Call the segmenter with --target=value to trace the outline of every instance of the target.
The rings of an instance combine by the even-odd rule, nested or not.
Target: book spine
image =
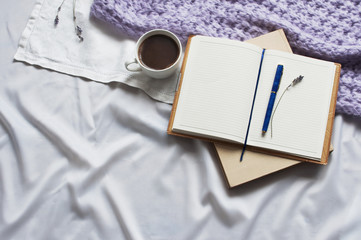
[[[169,122],[167,130],[168,135],[169,134],[174,134],[172,131],[175,114],[177,107],[179,97],[183,79],[184,75],[185,68],[187,63],[188,56],[192,38],[195,36],[193,35],[188,38],[188,40],[187,44],[183,58],[183,60],[180,72],[178,77],[176,89],[172,108]]]

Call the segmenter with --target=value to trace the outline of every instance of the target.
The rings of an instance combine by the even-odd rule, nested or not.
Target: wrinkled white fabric
[[[80,42],[75,32],[75,26],[73,20],[73,0],[65,0],[58,15],[59,17],[59,23],[55,26],[54,21],[58,8],[62,1],[36,0],[34,7],[26,27],[20,40],[19,48],[15,56],[16,60],[22,61],[39,66],[75,76],[82,77],[102,83],[119,82],[141,89],[151,97],[159,101],[172,104],[177,83],[177,72],[168,78],[162,79],[153,79],[141,73],[137,73],[127,71],[124,65],[125,61],[134,59],[135,55],[135,41],[128,39],[117,32],[106,24],[89,16],[92,0],[76,1],[75,9],[76,23],[83,30],[82,34],[84,41]]]
[[[336,150],[331,154],[328,165],[301,164],[251,182],[231,190],[227,189],[212,145],[199,141],[168,136],[166,132],[171,106],[152,99],[142,91],[119,83],[104,84],[75,77],[13,61],[20,37],[34,5],[34,1],[19,0],[2,2],[0,10],[1,27],[0,34],[0,239],[12,240],[35,239],[157,239],[256,239],[359,239],[361,219],[361,192],[359,188],[361,181],[361,123],[355,119],[336,116],[332,142]]]

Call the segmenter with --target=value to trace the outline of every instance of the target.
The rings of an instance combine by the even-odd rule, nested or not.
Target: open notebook
[[[190,37],[187,47],[182,70],[181,83],[174,102],[168,133],[184,135],[203,138],[211,140],[224,141],[243,144],[246,136],[252,108],[253,112],[250,124],[247,144],[261,151],[265,151],[323,163],[327,161],[331,133],[327,134],[333,122],[329,120],[329,113],[336,99],[339,70],[340,66],[333,63],[274,50],[266,50],[251,44],[231,40],[200,36]],[[269,134],[262,135],[262,126],[277,64],[285,65],[280,87],[280,91],[286,88],[296,76],[303,75],[304,81],[287,93],[273,120],[273,137]]]

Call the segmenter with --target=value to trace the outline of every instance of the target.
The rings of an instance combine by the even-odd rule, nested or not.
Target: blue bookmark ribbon
[[[262,65],[265,51],[265,49],[263,49],[261,58],[260,63],[257,79],[255,89],[252,105],[249,118],[247,130],[245,140],[243,146],[242,152],[241,154],[240,161],[244,160],[243,159],[243,156],[246,148],[249,131],[252,118],[253,110],[256,97],[257,90],[258,88],[259,80],[261,72]]]

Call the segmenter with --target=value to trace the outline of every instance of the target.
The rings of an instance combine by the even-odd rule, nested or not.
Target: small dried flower
[[[82,34],[82,29],[78,26],[76,26],[76,34],[81,42],[82,41],[85,39],[81,36]]]
[[[299,77],[295,78],[287,88],[288,90],[288,88],[293,86],[300,82],[301,82],[304,77],[305,76],[300,75]]]
[[[54,20],[54,26],[56,27],[59,23],[59,13],[61,10],[61,8],[65,0],[63,0],[61,4],[58,8],[57,10],[57,14]]]
[[[82,36],[78,35],[77,35],[81,43],[83,41],[84,39]]]
[[[285,93],[289,88],[294,86],[300,82],[301,82],[304,77],[304,76],[301,75],[299,76],[292,81],[283,92],[277,103],[275,108],[272,114],[271,119],[271,136],[272,138],[273,129],[272,125],[273,121],[273,118],[276,112],[278,106],[282,98]]]
[[[54,25],[57,26],[59,22],[59,18],[57,14],[54,20]]]
[[[82,35],[83,30],[77,25],[77,21],[75,13],[76,4],[76,0],[73,0],[73,20],[75,28],[75,32],[81,43],[84,39]],[[56,27],[59,23],[59,14],[61,10],[63,3],[64,5],[65,0],[63,0],[57,10],[57,14],[54,20],[54,26]]]
[[[77,35],[81,35],[82,33],[82,29],[78,26],[76,26],[76,31]]]

